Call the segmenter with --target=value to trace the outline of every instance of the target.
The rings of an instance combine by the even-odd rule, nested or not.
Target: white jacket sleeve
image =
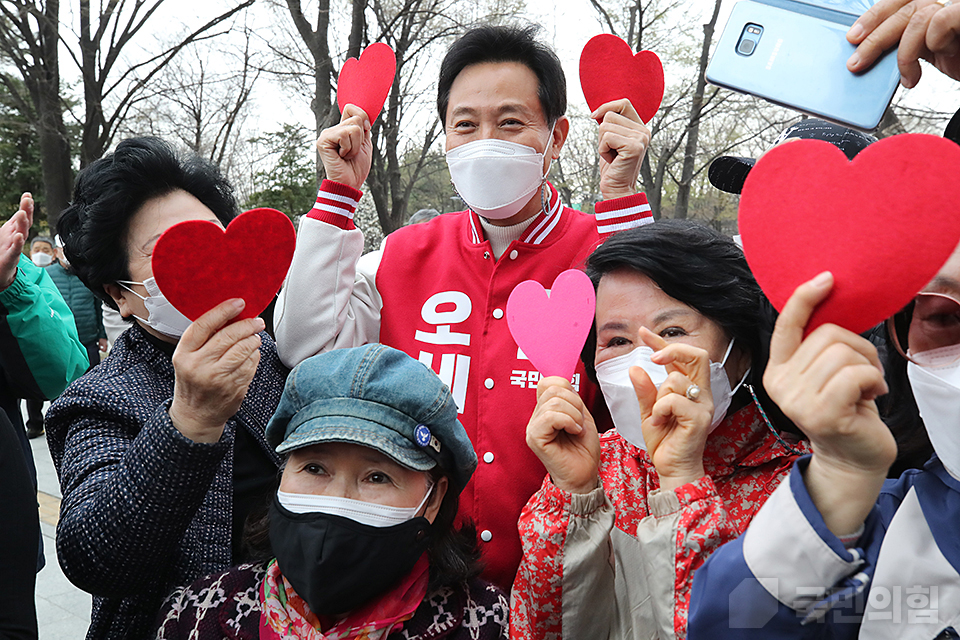
[[[293,261],[277,302],[275,321],[275,334],[280,358],[285,365],[291,368],[310,356],[333,349],[357,346],[378,341],[382,300],[376,288],[376,275],[383,249],[362,256],[363,233],[354,226],[352,217],[361,192],[328,180],[323,181],[315,207],[301,219]]]

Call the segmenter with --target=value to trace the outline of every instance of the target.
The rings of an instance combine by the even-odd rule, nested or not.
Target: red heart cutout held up
[[[943,138],[921,134],[904,134],[880,140],[866,148],[851,161],[835,146],[820,140],[798,140],[776,146],[760,158],[747,177],[740,201],[738,222],[746,258],[760,286],[776,308],[780,311],[797,286],[828,269],[836,279],[831,294],[815,311],[807,326],[808,333],[823,323],[835,323],[859,334],[900,310],[932,279],[960,242],[960,202],[955,189],[960,171],[960,146]]]
[[[347,59],[340,71],[338,79],[337,103],[341,113],[347,104],[352,104],[361,108],[369,117],[371,124],[375,121],[382,109],[393,83],[396,71],[396,62],[395,53],[389,45],[382,43],[373,43],[362,52],[359,59],[353,58]]]
[[[589,39],[580,56],[580,76],[581,86],[589,108],[593,112],[605,103],[624,98],[628,98],[644,123],[648,123],[658,111],[664,95],[664,75],[662,63],[655,52],[645,50],[634,54],[630,46],[623,39],[611,34],[602,34]]]
[[[593,285],[584,272],[576,270],[567,270],[557,276],[548,295],[541,283],[531,280],[522,282],[516,286],[509,296],[506,307],[508,327],[519,347],[543,376],[561,376],[568,379],[572,377],[582,349],[593,323],[596,300]]]
[[[231,298],[243,298],[247,304],[236,320],[255,317],[267,307],[282,285],[292,260],[296,239],[293,224],[287,216],[273,209],[260,208],[248,211],[238,216],[223,230],[213,222],[198,220],[181,222],[167,229],[156,242],[151,261],[153,273],[158,287],[172,305],[191,320],[195,320],[220,303]],[[198,260],[201,251],[210,253],[210,259]]]

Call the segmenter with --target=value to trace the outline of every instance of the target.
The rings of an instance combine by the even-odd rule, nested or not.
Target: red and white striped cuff
[[[363,193],[351,187],[325,178],[320,187],[316,202],[307,216],[333,225],[345,230],[351,230],[355,228],[353,217]]]
[[[651,208],[644,193],[639,193],[620,198],[598,202],[595,207],[595,215],[598,233],[602,237],[606,237],[620,231],[636,227],[653,222]]]

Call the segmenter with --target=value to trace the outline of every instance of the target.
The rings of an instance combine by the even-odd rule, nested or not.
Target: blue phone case
[[[872,3],[857,0],[805,2],[794,0],[742,0],[734,6],[706,72],[706,80],[712,84],[763,98],[774,103],[848,126],[868,131],[875,130],[899,83],[895,49],[887,52],[865,73],[855,74],[846,69],[846,61],[856,48],[846,41],[846,32],[853,23]]]

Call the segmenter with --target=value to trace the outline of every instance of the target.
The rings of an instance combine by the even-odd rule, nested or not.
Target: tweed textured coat
[[[280,362],[273,341],[263,332],[260,365],[240,409],[227,423],[220,441],[211,444],[191,442],[175,429],[167,412],[174,391],[174,371],[169,354],[135,324],[118,339],[109,358],[72,384],[52,405],[46,417],[47,438],[60,481],[63,498],[57,533],[57,551],[64,573],[76,586],[94,595],[88,639],[149,638],[164,597],[177,585],[188,584],[208,573],[225,570],[233,563],[231,544],[233,496],[233,445],[236,429],[246,429],[279,466],[279,459],[263,439],[264,428],[278,403],[287,371]]]

